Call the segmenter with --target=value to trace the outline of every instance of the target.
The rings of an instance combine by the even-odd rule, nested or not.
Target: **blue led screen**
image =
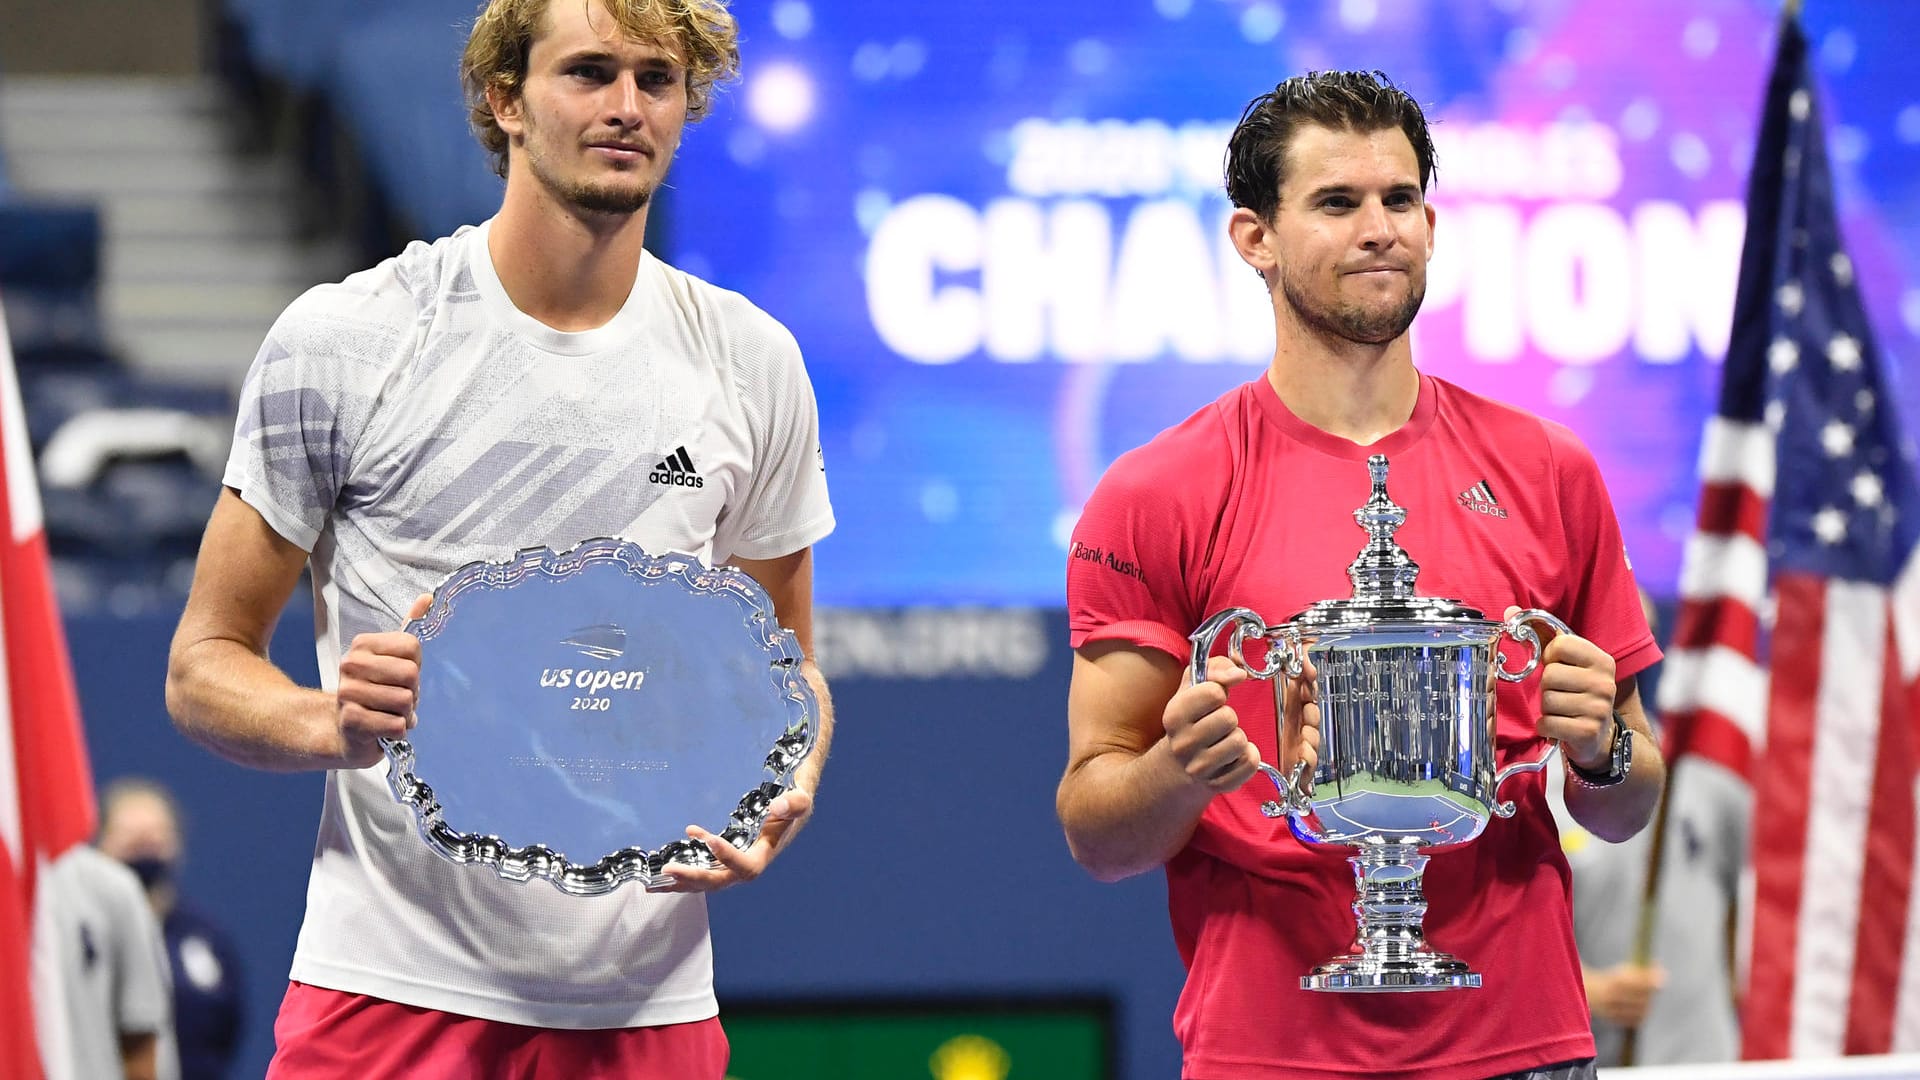
[[[1060,603],[1067,536],[1080,506],[1111,459],[1264,369],[1273,344],[1263,285],[1226,244],[1219,172],[1226,135],[1246,102],[1288,74],[1324,67],[1380,68],[1427,105],[1439,150],[1437,250],[1413,348],[1422,369],[1568,424],[1596,450],[1619,510],[1637,572],[1656,594],[1671,595],[1693,516],[1700,427],[1717,394],[1744,221],[1743,193],[1778,8],[1752,0],[1650,3],[1198,0],[941,5],[785,1],[739,6],[746,74],[685,137],[668,198],[672,261],[747,295],[794,330],[817,387],[840,530],[820,547],[819,598],[829,604]],[[1898,369],[1920,335],[1920,94],[1902,74],[1899,41],[1920,40],[1920,5],[1823,0],[1808,5],[1850,252],[1907,415],[1920,403]]]

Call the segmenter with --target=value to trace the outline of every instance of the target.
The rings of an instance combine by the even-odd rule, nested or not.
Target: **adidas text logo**
[[[704,487],[704,478],[698,475],[685,447],[683,445],[654,467],[648,476],[649,483],[696,488]]]
[[[1473,487],[1459,494],[1458,499],[1461,505],[1480,513],[1499,518],[1509,517],[1507,511],[1499,505],[1486,481],[1482,480]]]

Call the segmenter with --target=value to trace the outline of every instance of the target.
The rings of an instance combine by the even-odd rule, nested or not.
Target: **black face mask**
[[[151,856],[128,860],[126,864],[137,876],[145,888],[150,890],[159,885],[169,883],[172,879],[175,867],[171,861]]]

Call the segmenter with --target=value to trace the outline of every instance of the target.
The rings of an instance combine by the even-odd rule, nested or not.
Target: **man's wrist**
[[[1577,757],[1570,753],[1566,753],[1567,762],[1585,772],[1592,773],[1606,773],[1610,767],[1613,743],[1617,735],[1617,727],[1623,723],[1617,715],[1612,716],[1597,750],[1589,757]]]
[[[1633,729],[1617,711],[1612,714],[1612,721],[1605,756],[1595,763],[1583,762],[1568,755],[1567,760],[1569,780],[1581,786],[1594,788],[1615,786],[1625,781],[1632,765],[1632,743]]]

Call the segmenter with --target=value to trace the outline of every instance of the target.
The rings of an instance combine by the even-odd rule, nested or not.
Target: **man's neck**
[[[1365,446],[1399,429],[1411,418],[1418,400],[1419,376],[1412,362],[1410,341],[1406,334],[1382,345],[1353,343],[1286,320],[1280,325],[1276,351],[1268,373],[1269,384],[1292,413],[1310,426]]]
[[[556,330],[571,332],[602,327],[618,313],[631,293],[643,247],[647,208],[627,216],[591,215],[563,206],[533,183],[509,181],[507,195],[489,230],[488,255],[509,298],[520,311]]]

